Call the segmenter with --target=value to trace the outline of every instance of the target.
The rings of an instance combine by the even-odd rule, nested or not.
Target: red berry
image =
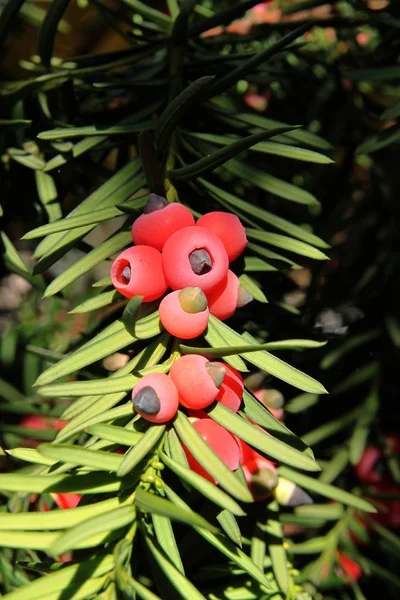
[[[183,205],[175,202],[170,204],[166,199],[154,194],[150,194],[149,200],[145,208],[144,213],[137,218],[133,224],[132,229],[132,238],[135,245],[147,245],[161,251],[166,241],[172,234],[181,229],[187,227],[194,226],[194,218],[189,209]]]
[[[208,229],[214,233],[222,242],[227,252],[230,262],[234,260],[243,252],[247,245],[247,239],[245,229],[237,216],[228,212],[216,211],[205,214],[197,221],[196,226],[200,226]]]
[[[200,335],[204,332],[208,325],[209,313],[206,297],[200,288],[188,288],[174,291],[167,295],[161,302],[159,308],[160,319],[163,326],[170,334],[183,339],[191,339]]]
[[[167,375],[160,373],[154,373],[144,376],[134,388],[132,394],[132,398],[133,404],[137,412],[145,419],[154,423],[163,423],[172,419],[177,413],[179,402],[178,391],[173,381]]]
[[[201,227],[194,226],[182,229],[171,235],[164,246],[162,254],[162,263],[167,283],[174,290],[181,289],[188,286],[201,288],[203,292],[208,293],[222,281],[227,273],[229,264],[227,254],[221,241],[210,231]]]
[[[231,434],[220,425],[209,418],[196,419],[192,424],[195,429],[225,464],[232,470],[236,470],[239,466],[240,451],[237,443],[233,435]],[[197,461],[184,445],[184,447],[189,465],[192,470],[201,475],[206,479],[215,483],[215,481],[209,474]]]
[[[362,570],[359,564],[343,553],[338,551],[337,554],[338,561],[344,572],[344,573],[349,580],[353,582],[358,581],[362,575]]]
[[[177,388],[179,393],[179,400],[182,405],[191,409],[201,409],[211,404],[216,398],[225,373],[225,368],[217,364],[208,361],[204,356],[191,354],[184,356],[173,363],[170,372],[170,376]]]
[[[359,480],[366,483],[380,483],[384,481],[384,476],[375,468],[378,462],[383,456],[382,450],[375,446],[368,446],[364,451],[358,463],[354,467],[355,473]]]
[[[227,275],[222,282],[207,295],[208,302],[210,313],[217,317],[219,320],[224,320],[232,316],[235,312],[237,308],[244,306],[250,302],[253,298],[241,284],[238,278],[232,271],[228,270]]]
[[[216,400],[234,412],[238,412],[242,399],[244,388],[244,383],[241,374],[235,369],[229,365],[224,363],[215,363],[222,366],[226,369],[226,372],[218,393]]]
[[[165,293],[167,287],[162,267],[162,261],[160,252],[153,248],[148,246],[135,246],[127,249],[118,256],[114,261],[111,268],[111,277],[114,287],[123,295],[128,298],[136,296],[142,296],[144,302],[150,302],[158,298]]]
[[[54,493],[50,495],[54,498],[54,499],[59,508],[66,509],[75,508],[83,497],[79,494],[71,493]]]

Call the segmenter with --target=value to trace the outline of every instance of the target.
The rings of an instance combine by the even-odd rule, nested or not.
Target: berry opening
[[[132,270],[129,261],[123,259],[119,261],[118,266],[119,267],[116,276],[118,283],[122,284],[123,285],[128,285],[131,279],[132,275]]]
[[[150,415],[155,415],[159,413],[161,406],[160,400],[157,394],[153,388],[149,386],[145,386],[133,397],[133,405],[143,413]]]
[[[189,260],[191,267],[193,271],[196,275],[203,275],[210,272],[212,268],[212,259],[210,255],[206,249],[201,248],[191,252],[189,256]]]

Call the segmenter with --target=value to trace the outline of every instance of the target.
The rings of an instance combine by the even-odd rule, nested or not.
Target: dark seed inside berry
[[[198,275],[202,275],[207,273],[211,271],[212,267],[212,261],[210,256],[208,252],[204,249],[199,249],[193,251],[189,256],[189,261],[192,269],[194,273]]]
[[[154,389],[150,386],[146,386],[139,391],[133,398],[133,402],[134,406],[142,412],[151,415],[155,415],[159,412],[161,407],[160,400]]]
[[[129,265],[128,265],[122,270],[121,275],[122,282],[127,285],[130,281],[131,277],[131,269]]]
[[[145,206],[143,211],[145,215],[156,211],[161,210],[166,207],[169,203],[167,199],[157,194],[151,193]]]

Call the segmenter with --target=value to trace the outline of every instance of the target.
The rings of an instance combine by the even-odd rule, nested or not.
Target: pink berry
[[[272,389],[260,389],[253,392],[254,396],[268,409],[275,418],[281,421],[283,420],[284,412],[283,407],[284,403],[284,399],[282,394],[278,390]]]
[[[201,409],[211,404],[216,398],[219,392],[219,387],[221,384],[226,371],[224,367],[208,361],[205,357],[200,355],[188,354],[175,361],[172,366],[170,372],[170,376],[177,388],[179,393],[179,400],[182,405],[191,409]]]
[[[111,268],[111,277],[114,287],[123,295],[128,298],[132,298],[135,296],[142,296],[144,302],[150,302],[157,299],[166,292],[167,286],[162,267],[162,261],[160,252],[153,248],[148,246],[135,246],[127,249],[118,256],[114,261]]]
[[[210,230],[221,240],[227,252],[230,263],[234,260],[243,252],[247,245],[247,239],[245,229],[237,216],[228,212],[216,211],[205,214],[197,221],[196,226],[200,226]]]
[[[220,425],[209,418],[203,418],[193,421],[193,426],[196,430],[212,449],[227,466],[232,471],[236,470],[239,466],[240,453],[238,445],[233,435],[231,434]],[[192,470],[201,475],[208,480],[216,483],[209,473],[202,467],[184,445],[184,448],[189,465]]]
[[[172,419],[177,413],[179,402],[178,392],[174,383],[167,375],[160,373],[152,373],[143,377],[135,386],[132,393],[132,400],[136,411],[145,419],[154,423],[164,423]]]
[[[185,227],[194,226],[194,218],[189,209],[183,205],[175,202],[170,203],[164,198],[155,194],[150,194],[149,199],[144,210],[143,214],[138,217],[133,224],[132,229],[132,238],[135,245],[145,245],[153,247],[161,252],[165,243],[170,236],[177,231]]]
[[[226,370],[226,372],[218,393],[216,400],[234,412],[238,412],[242,401],[242,397],[244,389],[244,383],[241,374],[235,369],[229,365],[224,363],[215,363],[223,366]]]
[[[222,281],[227,274],[229,263],[226,251],[220,239],[210,231],[201,227],[194,226],[182,229],[171,235],[164,245],[162,256],[162,263],[167,283],[171,288],[175,290],[190,286],[200,288],[203,292],[208,293]]]
[[[244,306],[250,302],[253,298],[241,284],[238,278],[232,271],[228,270],[227,275],[222,282],[211,291],[207,296],[210,313],[221,320],[227,319],[233,315],[237,308]]]
[[[159,308],[160,319],[163,326],[170,334],[183,339],[191,339],[200,335],[204,332],[208,325],[209,313],[206,297],[200,288],[194,288],[188,287],[181,290],[176,290],[167,295],[161,302]]]

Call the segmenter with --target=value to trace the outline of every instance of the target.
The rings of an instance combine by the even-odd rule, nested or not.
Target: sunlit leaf
[[[335,487],[329,484],[323,483],[319,480],[315,479],[286,467],[280,467],[279,472],[282,476],[288,479],[297,485],[310,491],[355,508],[367,512],[376,512],[376,509],[367,501],[344,490]]]

